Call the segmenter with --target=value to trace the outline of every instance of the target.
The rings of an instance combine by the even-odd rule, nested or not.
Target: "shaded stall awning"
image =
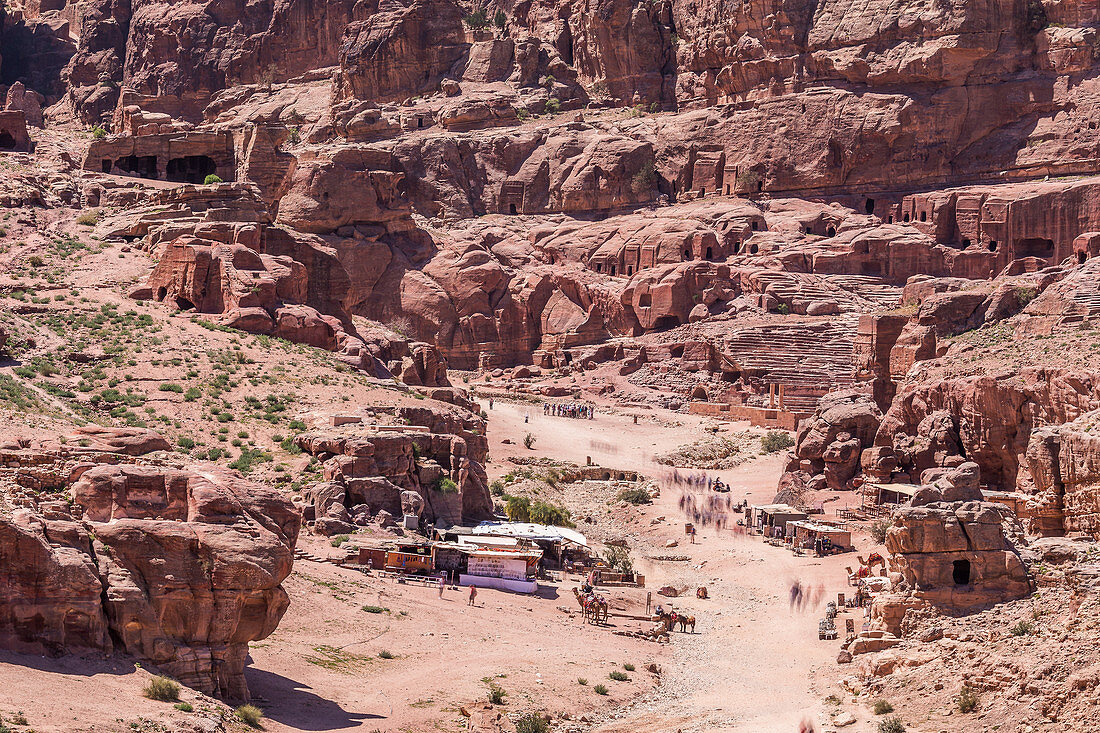
[[[483,522],[472,529],[471,534],[477,536],[485,535],[503,537],[511,537],[536,541],[544,541],[568,543],[587,548],[588,542],[584,535],[574,530],[567,528],[533,523],[513,522]]]

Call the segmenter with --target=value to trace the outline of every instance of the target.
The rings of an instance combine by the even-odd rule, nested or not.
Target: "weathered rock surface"
[[[85,469],[71,487],[72,513],[54,508],[42,515],[24,509],[0,524],[0,646],[26,652],[55,654],[92,649],[124,652],[154,665],[189,686],[230,699],[249,698],[243,674],[249,643],[273,632],[289,603],[280,583],[289,575],[300,522],[300,514],[280,494],[220,469],[173,469],[132,465],[102,465]]]

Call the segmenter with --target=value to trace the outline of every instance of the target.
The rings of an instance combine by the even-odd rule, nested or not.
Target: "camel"
[[[695,625],[695,617],[675,612],[676,611],[669,611],[658,615],[662,622],[666,624],[667,628],[671,631],[675,629],[676,624],[679,624],[682,632],[686,632],[688,626],[690,626],[693,634]]]
[[[881,576],[885,576],[887,572],[886,562],[880,553],[875,552],[870,554],[865,561],[861,555],[856,556],[860,566],[858,570],[853,571],[851,567],[846,567],[849,585],[854,585],[859,579],[874,576],[874,566],[881,566]]]
[[[694,615],[687,615],[679,614],[677,619],[681,627],[681,632],[686,632],[689,625],[691,628],[691,633],[694,633],[695,625],[695,619]]]
[[[574,588],[573,592],[582,610],[582,616],[585,621],[600,624],[606,623],[609,615],[608,604],[606,600],[594,594],[583,594],[579,588]]]

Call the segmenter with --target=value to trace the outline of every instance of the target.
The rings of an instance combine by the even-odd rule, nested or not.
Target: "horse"
[[[681,632],[686,632],[689,625],[691,628],[691,633],[694,633],[696,620],[694,615],[686,615],[680,614],[677,619],[681,627]]]

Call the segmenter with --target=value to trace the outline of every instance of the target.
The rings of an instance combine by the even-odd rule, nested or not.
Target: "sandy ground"
[[[475,607],[467,605],[467,592],[399,584],[328,564],[299,560],[286,584],[292,603],[277,632],[253,646],[248,680],[269,731],[464,731],[460,705],[486,699],[489,681],[507,691],[507,712],[542,710],[569,717],[564,729],[605,733],[685,731],[796,731],[804,719],[827,722],[838,709],[823,702],[831,693],[843,698],[836,681],[843,673],[834,665],[839,642],[817,640],[818,611],[790,609],[788,590],[796,578],[825,598],[847,590],[843,567],[854,562],[850,555],[823,559],[800,557],[729,530],[700,529],[697,544],[688,544],[677,505],[679,491],[669,488],[652,504],[607,520],[631,522],[632,553],[648,587],[611,592],[613,610],[640,614],[647,597],[697,616],[696,634],[674,633],[668,646],[613,633],[642,627],[642,622],[614,616],[605,629],[583,624],[574,613],[573,580],[545,585],[535,598],[481,589]],[[0,716],[22,709],[37,733],[86,731],[169,730],[188,716],[139,695],[148,672],[119,660],[43,659],[0,655]],[[512,469],[508,455],[537,455],[584,464],[587,457],[611,467],[658,472],[650,457],[696,439],[712,420],[669,413],[645,414],[636,426],[630,413],[600,413],[593,422],[545,417],[537,407],[497,402],[490,413],[491,477]],[[761,502],[772,499],[783,459],[767,455],[720,474],[733,486],[732,498]],[[183,697],[214,716],[226,711],[186,690]],[[690,589],[686,596],[667,600],[654,592],[664,584]],[[845,730],[870,731],[869,712],[847,704],[862,720]],[[629,682],[609,681],[608,673],[633,664]],[[304,537],[310,550],[331,549],[324,538]],[[533,451],[521,446],[524,432],[537,436]],[[687,556],[687,560],[651,560],[663,553]],[[696,599],[694,588],[706,585],[710,599]],[[600,681],[610,689],[606,697],[592,691]],[[367,612],[363,606],[381,607],[382,613]],[[658,664],[660,675],[645,669]]]

